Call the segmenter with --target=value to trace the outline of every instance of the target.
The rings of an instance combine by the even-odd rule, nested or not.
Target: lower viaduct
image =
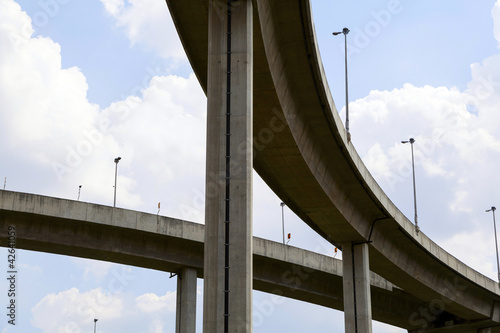
[[[16,226],[16,248],[93,259],[158,270],[177,274],[177,333],[194,333],[196,312],[196,278],[204,277],[204,225],[172,218],[95,204],[4,190],[0,192],[0,246],[8,247],[8,226]],[[253,288],[257,290],[342,311],[344,307],[343,294],[343,267],[342,260],[275,242],[253,237]],[[432,328],[437,318],[453,318],[452,314],[445,311],[447,304],[440,300],[434,304],[426,302],[404,291],[371,271],[370,279],[373,319],[385,323],[406,329],[410,332],[497,332],[482,328],[497,325],[491,320],[464,323],[461,328]],[[449,293],[455,293],[471,286],[450,279],[448,283]],[[494,282],[471,270],[471,278],[496,287]],[[489,295],[492,303],[496,298],[496,292]]]
[[[407,219],[380,188],[359,157],[340,119],[331,95],[321,61],[315,33],[310,0],[165,0],[193,70],[207,96],[207,144],[205,226],[183,221],[116,208],[20,193],[0,191],[0,245],[6,246],[8,225],[16,225],[19,248],[85,257],[178,273],[178,332],[194,333],[195,277],[204,278],[203,329],[205,333],[252,333],[252,289],[260,290],[344,311],[346,333],[372,332],[372,318],[413,332],[500,333],[500,289],[497,283],[468,267],[442,249]],[[318,254],[256,238],[252,234],[252,173],[253,169],[294,213],[322,237],[342,250],[343,257],[341,261]],[[260,135],[271,130],[273,138],[268,143],[256,145]]]

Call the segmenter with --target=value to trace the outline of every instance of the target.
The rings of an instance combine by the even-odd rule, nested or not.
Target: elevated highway
[[[107,261],[168,272],[179,273],[184,268],[195,268],[198,278],[203,278],[203,257],[204,225],[161,216],[107,206],[29,194],[0,190],[0,246],[7,247],[8,226],[16,226],[16,248]],[[259,238],[254,238],[254,289],[339,310],[343,310],[342,277],[342,265],[341,260]],[[374,319],[401,327],[408,327],[409,318],[428,305],[373,273],[371,279]]]
[[[331,95],[323,69],[316,40],[310,2],[306,0],[253,0],[253,108],[254,168],[275,193],[307,224],[326,239],[346,251],[358,244],[366,244],[371,270],[420,300],[436,312],[431,316],[419,314],[409,319],[410,323],[399,327],[422,331],[476,332],[480,329],[487,330],[500,324],[500,292],[498,284],[465,265],[442,249],[422,232],[417,232],[414,225],[399,211],[377,184],[348,140]],[[189,0],[166,0],[189,60],[205,92],[208,86],[208,15],[210,2],[224,15],[225,1]],[[235,11],[239,1],[234,1]]]

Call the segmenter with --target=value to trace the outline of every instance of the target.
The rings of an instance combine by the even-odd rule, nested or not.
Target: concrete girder
[[[252,267],[252,159],[253,59],[253,13],[251,0],[243,0],[231,3],[219,0],[210,0],[208,10],[208,47],[207,118],[207,143],[205,215],[204,302],[203,330],[208,333],[231,332],[237,333],[252,332],[252,284],[253,278]]]
[[[145,213],[81,202],[0,190],[0,246],[7,246],[7,233],[9,224],[16,226],[17,248],[101,260],[170,272],[181,273],[186,268],[196,269],[198,278],[203,278],[204,225]],[[253,238],[254,289],[343,311],[342,261],[334,258],[259,238]],[[426,304],[372,272],[370,278],[373,319],[407,329],[415,326],[410,325],[408,318]]]
[[[500,318],[493,316],[493,301],[500,301],[500,291],[498,284],[468,267],[444,251],[427,237],[424,232],[416,233],[414,226],[391,202],[377,184],[366,168],[347,137],[334,105],[323,70],[315,37],[309,0],[294,1],[290,0],[275,1],[255,0],[254,12],[260,23],[254,25],[254,49],[255,77],[262,81],[263,89],[254,91],[254,142],[259,139],[255,134],[267,129],[268,119],[277,114],[287,123],[281,131],[273,132],[273,140],[267,142],[255,156],[254,163],[255,169],[279,197],[302,219],[321,235],[334,244],[355,241],[370,241],[370,265],[371,269],[428,304],[436,300],[442,300],[451,315],[466,321],[485,320],[500,322]],[[202,60],[205,55],[189,48],[191,36],[195,36],[200,21],[176,21],[182,31],[191,28],[188,34],[180,36],[190,57],[195,72],[202,73],[206,70]],[[175,1],[167,1],[174,16],[184,17]],[[205,86],[202,75],[198,75],[201,85]]]
[[[197,269],[189,267],[184,267],[177,274],[177,284],[176,307],[176,333],[196,333],[196,306],[197,284]]]
[[[370,241],[370,265],[371,269],[427,303],[440,298],[446,305],[446,311],[465,320],[484,320],[490,318],[492,310],[487,294],[498,300],[498,286],[489,280],[486,287],[484,277],[476,272],[470,274],[473,280],[463,276],[453,267],[458,261],[429,240],[423,232],[416,234],[413,226],[389,200],[378,186],[347,139],[329,91],[316,43],[309,1],[287,1],[273,2],[257,0],[262,36],[274,85],[292,134],[303,158],[320,187],[313,190],[326,194],[330,202],[314,206],[315,211],[332,217],[329,221],[314,219],[314,224],[334,242],[359,242]],[[303,194],[314,196],[311,189]]]

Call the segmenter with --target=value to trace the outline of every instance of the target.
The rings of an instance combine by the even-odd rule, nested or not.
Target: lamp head
[[[492,206],[491,209],[486,210],[486,212],[488,212],[493,211],[493,213],[496,209],[496,207]]]
[[[282,201],[280,204],[281,207],[284,207],[285,205],[284,201],[283,203]]]
[[[121,160],[121,157],[118,157],[114,159],[114,162],[117,163]]]
[[[336,36],[340,34],[348,35],[347,34],[351,31],[347,28],[342,28],[344,29],[340,32],[334,32],[332,33],[335,37]]]

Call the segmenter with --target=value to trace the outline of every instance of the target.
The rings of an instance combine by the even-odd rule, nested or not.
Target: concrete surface
[[[197,269],[189,267],[183,267],[177,274],[177,284],[176,307],[176,333],[196,333],[196,306],[197,284]]]
[[[371,304],[369,259],[369,249],[367,243],[356,244],[355,242],[348,244],[343,244],[344,251],[342,260],[343,266],[343,284],[344,306],[344,311],[345,333],[355,333],[359,332],[372,333],[372,311]]]
[[[82,202],[8,191],[0,191],[0,246],[7,246],[8,225],[15,225],[17,232],[17,248],[108,261],[180,274],[184,268],[195,268],[198,278],[203,278],[204,229],[203,225],[151,214]],[[253,266],[254,274],[253,289],[343,311],[343,269],[341,260],[263,239],[254,237]],[[419,315],[423,309],[428,309],[428,305],[375,274],[370,273],[373,319],[403,328],[416,328],[411,324],[412,316]]]
[[[486,326],[500,323],[498,304],[500,300],[498,284],[465,265],[442,249],[425,235],[425,229],[417,234],[414,226],[394,205],[380,188],[364,165],[352,144],[347,141],[346,133],[334,104],[322,66],[315,35],[310,2],[306,0],[254,0],[254,168],[275,193],[305,222],[333,244],[370,241],[370,269],[427,304],[427,308],[437,302],[442,306],[436,315],[428,316],[419,313],[409,319],[415,329],[447,329],[454,326],[457,331],[465,325],[481,323]],[[205,40],[207,15],[205,1],[193,0],[178,1],[166,0],[185,49],[202,87],[206,90],[206,49]]]
[[[203,330],[208,333],[229,332],[252,332],[252,168],[252,86],[253,78],[252,71],[253,13],[251,0],[243,0],[234,4],[229,17],[226,1],[209,0],[208,51],[207,134],[206,189],[205,198],[205,269]]]

